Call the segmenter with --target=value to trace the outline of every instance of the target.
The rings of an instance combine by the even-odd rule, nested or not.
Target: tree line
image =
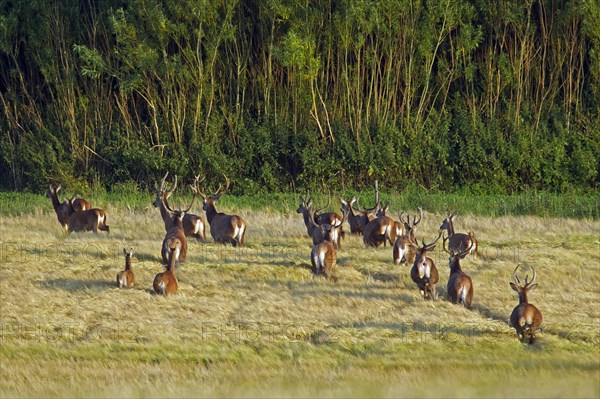
[[[281,191],[324,184],[364,187],[376,179],[395,190],[419,185],[428,189],[452,190],[458,188],[495,193],[539,189],[561,192],[574,189],[598,189],[600,163],[600,6],[596,0],[503,0],[338,0],[241,0],[0,0],[0,98],[2,105],[0,156],[2,189],[38,191],[49,182],[109,186],[132,181],[144,189],[168,170],[190,180],[199,173],[215,180],[229,174],[238,192]]]

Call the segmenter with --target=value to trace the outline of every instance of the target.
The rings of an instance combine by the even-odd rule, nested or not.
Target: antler
[[[192,189],[193,196],[192,200],[190,204],[185,210],[181,211],[183,213],[187,213],[191,208],[195,200],[198,195],[198,191],[199,175],[195,177],[193,185],[190,185],[191,191]]]
[[[321,210],[326,209],[330,206],[331,202],[331,191],[329,188],[328,202],[326,206],[319,208],[316,209],[315,212],[316,213],[320,212]]]
[[[521,286],[521,282],[519,278],[516,273],[516,272],[520,265],[517,265],[513,272],[512,276],[515,282],[520,286]]]
[[[415,221],[413,221],[413,227],[419,224],[421,221],[423,217],[423,211],[421,207],[418,208],[419,212],[419,219]]]
[[[432,241],[431,243],[427,244],[426,245],[424,241],[422,241],[422,249],[424,250],[428,250],[432,249],[435,245],[437,241],[438,241],[442,234],[442,232],[440,232],[437,237],[437,238]]]
[[[165,207],[168,211],[172,213],[175,212],[169,205],[168,202],[168,195],[163,195],[161,199],[162,202]],[[172,189],[168,191],[169,193],[173,191],[176,187],[177,183],[177,175],[175,175],[175,185]],[[166,174],[165,177],[166,179]]]
[[[224,176],[226,180],[226,185],[224,189],[221,188],[221,184],[219,184],[219,189],[213,195],[214,197],[219,196],[225,194],[228,190],[230,186],[231,182],[230,181],[226,175],[224,175]]]
[[[532,266],[533,276],[531,281],[528,281],[528,275],[526,276],[525,281],[525,287],[527,288],[531,286],[535,281],[536,277],[536,273],[534,268]]]

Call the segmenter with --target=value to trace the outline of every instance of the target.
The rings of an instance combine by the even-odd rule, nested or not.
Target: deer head
[[[517,292],[519,296],[519,303],[528,303],[527,294],[537,288],[537,283],[535,283],[536,277],[536,273],[532,266],[533,275],[531,280],[529,280],[529,276],[526,274],[525,280],[525,284],[522,284],[521,280],[516,273],[520,265],[517,265],[512,275],[513,279],[510,283],[511,288]]]

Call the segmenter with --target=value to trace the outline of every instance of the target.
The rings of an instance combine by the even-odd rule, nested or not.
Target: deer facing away
[[[116,280],[117,287],[122,288],[130,288],[134,287],[135,283],[135,277],[131,267],[133,254],[133,247],[128,251],[123,247],[123,253],[125,257],[125,269],[117,273]]]
[[[513,310],[510,317],[510,325],[515,328],[521,342],[527,342],[531,344],[535,343],[536,337],[536,332],[539,328],[542,322],[542,314],[537,307],[528,302],[528,293],[537,288],[536,279],[536,273],[533,269],[533,276],[530,282],[528,279],[528,274],[525,278],[525,284],[522,284],[516,273],[519,266],[518,264],[512,275],[513,279],[510,283],[511,288],[517,292],[519,297],[519,304]]]

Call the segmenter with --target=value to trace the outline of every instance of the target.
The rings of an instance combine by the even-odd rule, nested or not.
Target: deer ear
[[[123,249],[123,253],[126,257],[127,255],[128,254],[126,249],[124,247]]]
[[[532,291],[536,289],[538,285],[537,283],[535,284],[533,284],[527,288],[528,291]]]
[[[518,288],[516,284],[512,282],[509,283],[512,289],[518,292]]]

